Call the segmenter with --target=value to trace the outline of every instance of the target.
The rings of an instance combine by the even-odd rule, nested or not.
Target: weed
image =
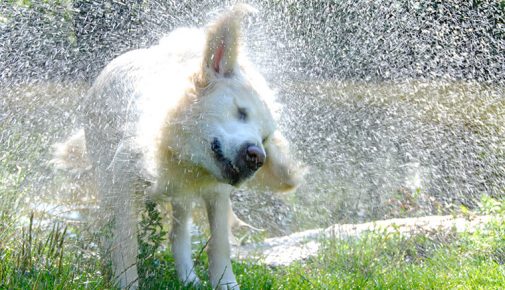
[[[148,200],[145,204],[145,210],[142,214],[140,225],[140,230],[138,238],[139,248],[138,258],[139,262],[138,269],[140,278],[140,287],[144,289],[148,289],[160,267],[161,262],[160,261],[156,254],[160,249],[162,244],[166,239],[167,233],[163,228],[162,220],[160,212],[156,207],[156,203]]]

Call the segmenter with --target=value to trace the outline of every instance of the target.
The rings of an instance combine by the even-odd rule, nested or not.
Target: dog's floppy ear
[[[249,5],[244,4],[240,4],[233,7],[232,9],[225,13],[207,28],[207,37],[202,66],[202,77],[204,82],[209,81],[211,77],[220,76],[230,76],[233,72],[235,68],[239,49],[240,27],[241,21],[245,15],[257,11]]]
[[[277,131],[270,138],[265,145],[265,149],[267,156],[264,164],[257,172],[252,180],[248,183],[252,188],[256,188],[262,190],[266,189],[276,192],[284,192],[292,190],[298,187],[302,180],[306,170],[300,163],[295,161],[290,158],[288,144],[284,137]]]

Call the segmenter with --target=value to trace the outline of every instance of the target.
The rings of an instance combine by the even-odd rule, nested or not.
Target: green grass
[[[494,221],[473,232],[458,233],[452,232],[425,233],[406,236],[399,233],[371,232],[358,239],[341,240],[331,239],[325,240],[319,256],[285,267],[268,267],[253,261],[234,262],[233,267],[242,289],[501,289],[505,282],[505,223],[503,219],[503,202]],[[10,239],[3,231],[0,249],[0,288],[15,289],[104,289],[114,288],[101,275],[104,268],[94,249],[86,245],[89,241],[83,240],[77,235],[69,235],[77,229],[63,224],[56,224],[49,230],[43,231],[31,221],[21,231],[17,239]],[[143,233],[149,242],[142,242],[143,256],[140,270],[144,277],[140,282],[144,289],[189,289],[177,281],[170,250],[156,250],[164,241],[165,233],[159,230],[159,217],[151,213],[150,218],[155,221],[146,227],[151,230]],[[206,282],[207,258],[202,246],[196,249],[196,270]],[[201,289],[212,289],[206,283]],[[490,210],[496,210],[496,202]]]
[[[272,270],[254,265],[236,264],[243,288],[252,289],[457,289],[501,289],[505,283],[505,231],[505,225],[502,221],[494,223],[483,229],[472,234],[467,233],[463,234],[447,233],[448,237],[420,235],[416,235],[409,238],[394,234],[370,233],[360,240],[344,241],[327,241],[321,255],[302,264],[300,263],[289,267]],[[253,273],[252,279],[247,277],[248,273]]]
[[[85,247],[80,239],[68,239],[76,229],[62,223],[55,223],[49,228],[38,226],[34,223],[32,215],[28,224],[20,230],[13,227],[3,228],[1,234],[0,255],[1,259],[0,266],[0,289],[76,289],[80,288],[103,289],[106,285],[100,274],[100,261],[92,252],[89,245]]]
[[[388,234],[372,233],[358,241],[339,242],[328,241],[323,254],[303,265],[292,266],[279,272],[273,288],[300,289],[316,288],[321,289],[339,288],[348,289],[452,289],[460,287],[471,289],[481,288],[490,289],[498,289],[505,285],[504,248],[503,231],[504,223],[491,228],[489,232],[481,232],[473,234],[456,235],[443,243],[435,238],[431,238],[425,235],[418,235],[408,238],[402,237],[398,234]],[[490,246],[486,243],[491,241],[494,246]]]

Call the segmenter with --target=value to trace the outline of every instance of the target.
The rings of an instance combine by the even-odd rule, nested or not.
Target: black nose
[[[263,150],[259,147],[255,145],[248,145],[245,149],[245,163],[247,167],[251,170],[255,171],[261,167],[264,163],[266,156]]]

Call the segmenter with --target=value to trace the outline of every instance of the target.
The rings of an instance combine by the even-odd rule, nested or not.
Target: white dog
[[[239,288],[230,263],[229,224],[238,220],[231,209],[229,195],[233,188],[245,183],[255,186],[263,186],[275,191],[285,191],[297,187],[300,176],[297,165],[288,157],[286,143],[276,129],[272,93],[259,73],[255,71],[240,52],[240,24],[242,17],[253,9],[249,6],[239,5],[226,12],[204,29],[181,28],[174,31],[156,46],[129,52],[112,61],[102,72],[90,90],[85,103],[85,132],[72,137],[65,143],[57,145],[55,164],[60,167],[68,167],[68,161],[75,164],[84,153],[94,171],[101,200],[101,211],[113,227],[109,244],[114,274],[121,288],[134,288],[138,287],[137,260],[137,212],[144,193],[159,201],[165,196],[172,204],[173,224],[170,236],[178,277],[186,283],[200,283],[193,266],[189,228],[191,204],[194,198],[203,198],[207,210],[211,233],[208,249],[210,278],[213,288]]]

